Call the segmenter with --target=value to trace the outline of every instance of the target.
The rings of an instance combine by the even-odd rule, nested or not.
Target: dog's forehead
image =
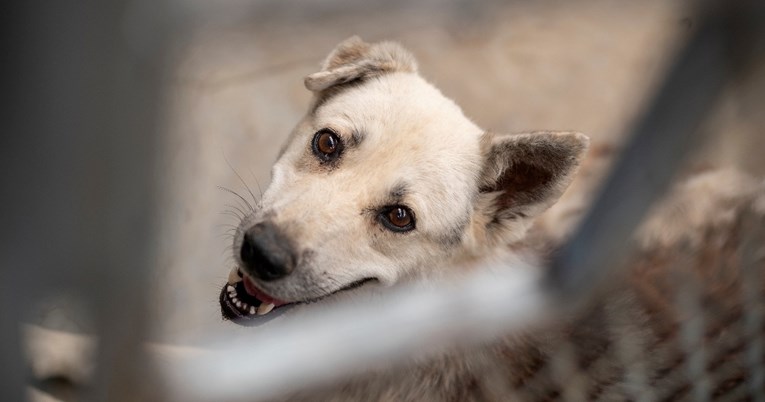
[[[393,73],[371,79],[361,84],[347,89],[336,95],[316,110],[315,120],[317,124],[338,124],[351,129],[359,140],[381,143],[435,145],[436,142],[447,142],[455,145],[475,143],[482,131],[465,117],[460,108],[437,89],[414,73]],[[431,148],[427,151],[432,154],[436,149]]]

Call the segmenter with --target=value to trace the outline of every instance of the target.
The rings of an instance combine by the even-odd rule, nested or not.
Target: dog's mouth
[[[273,298],[257,287],[251,278],[234,267],[230,274],[227,282],[222,288],[219,299],[223,318],[244,326],[257,326],[274,319],[296,305],[313,303],[342,291],[353,289],[375,280],[371,278],[367,278],[351,283],[346,286],[322,296],[294,302],[288,302]]]

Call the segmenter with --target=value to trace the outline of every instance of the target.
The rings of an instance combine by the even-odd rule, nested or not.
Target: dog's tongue
[[[286,302],[275,299],[270,296],[266,294],[257,287],[247,275],[243,276],[244,287],[246,291],[249,295],[254,297],[264,303],[268,303],[272,304],[276,307],[283,305],[288,303]]]

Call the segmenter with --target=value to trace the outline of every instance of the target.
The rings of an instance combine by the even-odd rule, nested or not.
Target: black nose
[[[248,273],[264,281],[270,281],[282,278],[288,275],[294,270],[295,260],[289,241],[273,224],[261,223],[253,227],[244,234],[240,255],[244,270]]]

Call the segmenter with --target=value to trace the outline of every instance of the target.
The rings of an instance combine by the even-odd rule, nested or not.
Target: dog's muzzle
[[[321,296],[294,302],[287,302],[276,299],[265,293],[256,286],[254,279],[237,267],[234,267],[229,274],[228,280],[221,290],[219,298],[222,317],[235,323],[246,326],[258,326],[279,316],[296,305],[316,302],[339,292],[357,288],[369,282],[375,282],[376,278],[366,278],[350,283],[345,286]]]
[[[244,325],[259,325],[274,318],[282,313],[293,304],[273,298],[263,292],[255,285],[253,280],[241,271],[238,267],[234,267],[230,273],[227,283],[222,288],[219,299],[223,318]]]

